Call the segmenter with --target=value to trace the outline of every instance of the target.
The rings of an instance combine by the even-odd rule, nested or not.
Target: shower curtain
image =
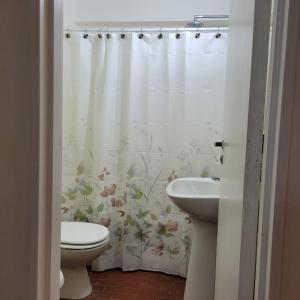
[[[128,270],[144,269],[161,271],[185,276],[190,253],[192,232],[191,221],[187,215],[176,208],[168,198],[165,191],[167,184],[178,177],[193,177],[219,175],[219,150],[214,149],[213,142],[221,139],[222,133],[227,34],[223,31],[219,38],[214,31],[197,34],[192,32],[156,33],[82,33],[67,33],[64,40],[64,88],[63,111],[63,176],[62,219],[98,223],[110,228],[111,241],[109,250],[93,263],[93,269],[98,271],[118,267]]]

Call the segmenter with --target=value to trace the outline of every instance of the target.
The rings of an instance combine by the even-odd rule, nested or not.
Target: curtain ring
[[[83,33],[83,38],[86,39],[88,38],[88,34],[86,32],[84,35]]]
[[[121,39],[125,39],[126,38],[126,34],[124,32],[124,28],[121,29],[121,34],[120,35]]]
[[[199,39],[201,35],[199,31],[199,27],[197,27],[195,35],[196,40],[197,39]]]
[[[141,31],[138,35],[138,37],[139,39],[143,39],[144,37],[143,28],[140,28]]]
[[[106,39],[111,39],[111,34],[109,32],[109,28],[107,28],[105,29],[106,33],[105,35]]]
[[[86,39],[87,39],[89,35],[88,34],[86,31],[88,30],[85,29],[83,34],[83,38]]]
[[[161,27],[160,29],[160,33],[158,35],[158,39],[163,39],[163,35]]]
[[[99,29],[99,31],[98,35],[97,35],[100,40],[101,38],[102,40],[103,36],[101,32],[101,29]]]
[[[71,39],[71,34],[72,33],[68,32],[70,29],[71,28],[67,28],[66,32],[67,30],[67,32],[65,34],[65,38],[69,39],[70,37]]]

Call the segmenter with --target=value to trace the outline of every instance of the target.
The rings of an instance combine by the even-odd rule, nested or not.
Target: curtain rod
[[[216,27],[206,28],[200,27],[194,28],[196,27],[189,28],[185,27],[183,28],[105,28],[93,29],[89,28],[81,29],[64,29],[64,32],[76,32],[80,33],[91,32],[97,33],[104,32],[115,32],[119,33],[126,32],[136,32],[140,33],[151,32],[172,32],[176,33],[178,31],[193,31],[191,32],[200,31],[226,31],[229,29],[226,27]]]

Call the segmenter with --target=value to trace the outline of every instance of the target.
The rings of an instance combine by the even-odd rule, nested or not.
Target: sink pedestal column
[[[215,291],[215,279],[216,257],[217,233],[217,224],[213,223],[205,222],[192,218],[193,228],[193,234],[191,254],[190,260],[189,262],[187,279],[184,297],[184,300],[213,300]]]

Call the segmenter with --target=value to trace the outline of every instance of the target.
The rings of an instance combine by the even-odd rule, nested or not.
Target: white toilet
[[[64,277],[62,271],[60,271],[60,287],[61,289],[64,283]]]
[[[92,292],[92,288],[86,267],[86,265],[90,263],[99,256],[107,249],[109,242],[109,232],[107,228],[101,225],[89,223],[73,222],[62,222],[61,227],[61,260],[62,270],[64,277],[64,284],[61,289],[61,298],[68,299],[81,299],[86,297]]]

